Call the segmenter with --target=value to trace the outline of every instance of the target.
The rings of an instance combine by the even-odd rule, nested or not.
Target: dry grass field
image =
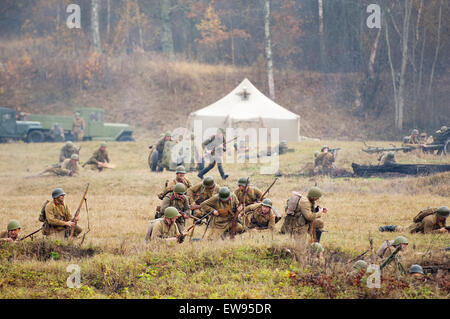
[[[144,237],[149,221],[149,215],[159,203],[157,195],[166,179],[173,178],[174,172],[150,173],[147,163],[149,141],[142,141],[128,143],[109,142],[110,157],[117,167],[100,173],[86,170],[78,177],[53,177],[25,178],[44,169],[46,165],[57,162],[61,144],[28,144],[22,143],[0,144],[0,226],[3,230],[10,219],[18,219],[22,225],[21,236],[41,227],[38,217],[42,203],[49,198],[53,188],[62,187],[67,194],[66,201],[74,212],[86,184],[90,183],[88,198],[90,230],[81,248],[78,240],[68,243],[42,241],[42,234],[13,246],[0,244],[0,298],[317,298],[448,298],[450,292],[449,277],[440,278],[430,275],[419,283],[407,276],[398,281],[394,272],[383,272],[382,288],[373,289],[346,280],[352,264],[345,263],[369,248],[369,238],[373,239],[375,250],[385,239],[392,239],[398,234],[378,232],[378,226],[388,224],[409,225],[417,212],[426,207],[450,206],[450,173],[422,177],[378,178],[281,177],[268,195],[282,215],[286,201],[292,190],[304,192],[314,185],[319,186],[325,193],[319,203],[330,210],[324,220],[327,232],[323,234],[321,242],[325,249],[324,260],[315,262],[308,257],[304,242],[277,233],[283,221],[277,224],[275,233],[246,233],[231,240],[216,242],[197,241],[174,245],[160,244],[144,245]],[[308,162],[312,162],[314,152],[324,144],[340,148],[337,161],[338,166],[351,170],[351,162],[376,164],[377,156],[361,152],[362,142],[322,141],[307,141],[289,144],[296,151],[280,156],[280,169],[283,174],[297,172]],[[449,263],[448,254],[442,249],[450,245],[449,235],[416,235],[404,234],[409,240],[408,250],[402,254],[402,262],[406,268],[415,263]],[[220,185],[226,185],[235,190],[238,177],[249,176],[252,184],[263,190],[273,181],[273,176],[259,175],[259,164],[225,164],[224,169],[230,176],[223,184],[215,167],[210,173]],[[397,161],[401,163],[450,163],[450,158],[408,153],[396,153]],[[81,289],[66,288],[68,264],[78,264],[81,269]],[[98,142],[83,142],[80,156],[81,162],[85,161],[98,146]],[[87,229],[87,216],[83,207],[79,224],[83,229]],[[201,182],[194,172],[186,175],[194,183]],[[204,226],[196,228],[194,237],[202,237]],[[369,142],[371,146],[389,146],[388,142]]]

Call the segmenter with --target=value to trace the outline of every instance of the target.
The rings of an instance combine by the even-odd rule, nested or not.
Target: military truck
[[[4,142],[8,140],[23,140],[27,142],[39,142],[43,141],[45,134],[46,130],[42,126],[40,122],[34,121],[22,120],[18,121],[16,118],[17,112],[13,109],[0,107],[0,142]]]
[[[16,121],[16,111],[8,108],[0,108],[0,116],[2,116],[2,121],[0,127],[0,139],[10,139],[36,143],[48,141],[53,141],[50,132],[56,122],[62,127],[66,141],[73,140],[71,132],[74,116],[51,115],[37,114],[27,114],[24,121]],[[128,124],[112,123],[104,123],[104,110],[97,108],[80,108],[76,110],[84,120],[86,125],[83,140],[88,141],[94,140],[109,141],[134,141],[131,128]]]

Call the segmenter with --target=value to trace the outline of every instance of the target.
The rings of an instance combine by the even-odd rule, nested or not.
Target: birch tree
[[[99,0],[91,0],[91,22],[92,42],[93,46],[95,50],[101,53],[101,44],[100,40],[99,23]]]
[[[273,68],[272,49],[271,45],[270,26],[270,0],[265,0],[264,7],[264,14],[265,36],[265,48],[267,64],[267,72],[268,80],[269,94],[271,99],[274,100],[275,98],[274,78],[273,73]]]

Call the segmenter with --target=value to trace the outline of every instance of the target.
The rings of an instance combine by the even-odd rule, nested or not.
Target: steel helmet
[[[178,194],[184,194],[186,191],[186,186],[182,183],[177,183],[174,187],[173,191]]]
[[[247,183],[248,178],[246,177],[243,177],[239,178],[238,182],[238,186],[245,186]]]
[[[328,149],[330,148],[326,145],[323,145],[321,149],[322,153],[326,147]]]
[[[393,244],[391,245],[396,246],[402,244],[408,244],[408,241],[406,237],[402,236],[399,236],[395,238]]]
[[[209,176],[206,176],[203,180],[202,182],[203,186],[208,187],[213,187],[214,185],[214,181],[213,177]]]
[[[314,198],[320,198],[322,195],[322,191],[317,187],[312,187],[311,189],[310,187],[309,193],[308,191],[307,197]]]
[[[100,147],[107,147],[107,143],[106,142],[102,142],[100,145]]]
[[[182,165],[178,166],[177,165],[176,171],[177,175],[179,173],[181,173],[185,174],[186,172],[185,167]]]
[[[411,265],[409,272],[410,274],[417,273],[424,274],[423,272],[423,268],[419,265],[418,264],[415,264]]]
[[[270,207],[271,209],[272,205],[272,201],[269,199],[267,198],[263,200],[261,204],[264,206]]]
[[[411,133],[413,135],[418,135],[419,133],[419,131],[417,129],[413,129]]]
[[[74,145],[72,141],[67,141],[65,146],[68,148],[70,148],[74,147]]]
[[[410,138],[409,136],[405,136],[403,139],[403,143],[408,143]]]
[[[63,190],[62,188],[55,188],[52,192],[52,198],[54,199],[62,195],[66,195],[66,194]]]
[[[447,218],[449,215],[449,208],[445,206],[441,206],[443,207],[439,207],[437,211],[437,215],[442,217]]]
[[[390,159],[394,158],[395,156],[394,152],[390,151],[391,152],[388,152],[386,157]]]
[[[220,200],[223,201],[227,201],[230,197],[231,193],[228,187],[220,187],[218,195]]]
[[[353,268],[357,270],[367,269],[368,265],[366,261],[362,260],[359,260],[354,263]]]
[[[16,220],[10,220],[7,226],[7,230],[9,231],[17,229],[20,229],[21,227],[20,223]]]
[[[72,154],[71,156],[71,160],[77,160],[78,161],[79,160],[79,156],[76,154]]]
[[[178,216],[178,211],[175,207],[169,206],[164,211],[164,217],[167,218],[172,218]]]

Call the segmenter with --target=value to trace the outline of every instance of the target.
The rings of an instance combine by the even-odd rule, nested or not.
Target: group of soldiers
[[[424,146],[434,144],[444,144],[448,138],[448,130],[447,126],[443,126],[432,135],[428,136],[426,132],[419,133],[418,129],[412,129],[410,136],[405,136],[403,139],[403,147],[409,147],[415,149],[419,149],[426,153],[430,153],[433,154],[435,150],[423,147]],[[437,156],[441,154],[443,150],[439,149],[437,152]]]
[[[93,170],[101,171],[105,168],[112,168],[115,166],[111,164],[107,148],[107,142],[102,142],[99,147],[85,163],[81,166],[79,163],[79,155],[81,148],[76,146],[72,141],[69,141],[61,148],[58,163],[50,165],[41,172],[36,175],[37,176],[49,175],[64,176],[77,176],[83,168],[87,166]]]

